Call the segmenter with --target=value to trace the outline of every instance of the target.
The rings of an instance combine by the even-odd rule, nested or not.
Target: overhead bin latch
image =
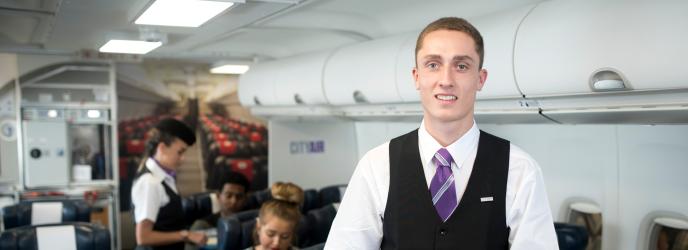
[[[298,94],[294,94],[294,100],[296,104],[300,105],[304,104],[304,102],[300,95],[297,93]]]
[[[353,92],[353,96],[355,103],[359,104],[362,103],[369,103],[369,102],[362,92],[358,90],[357,90]]]
[[[631,89],[629,84],[625,77],[618,71],[614,69],[610,68],[603,68],[599,69],[592,74],[590,78],[589,83],[591,90],[595,92],[621,91],[629,90]]]

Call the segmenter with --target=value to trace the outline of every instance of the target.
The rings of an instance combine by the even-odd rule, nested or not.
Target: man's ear
[[[419,90],[420,88],[420,86],[418,82],[418,71],[417,67],[414,67],[412,70],[412,77],[413,77],[416,90]]]
[[[482,90],[483,87],[485,83],[487,78],[488,72],[486,69],[482,68],[479,73],[479,80],[478,91]]]

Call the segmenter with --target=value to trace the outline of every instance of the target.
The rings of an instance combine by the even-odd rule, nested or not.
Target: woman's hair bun
[[[277,182],[272,185],[271,190],[271,194],[274,199],[286,202],[292,203],[298,206],[301,206],[304,200],[304,194],[302,189],[298,186],[292,183]]]

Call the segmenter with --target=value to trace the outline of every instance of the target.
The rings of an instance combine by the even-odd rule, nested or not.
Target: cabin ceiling
[[[154,0],[0,0],[0,52],[38,54],[72,55],[81,50],[96,50],[111,38],[138,39],[142,28],[155,30],[167,35],[167,44],[145,55],[143,59],[160,59],[211,64],[221,60],[267,60],[285,57],[306,52],[330,49],[345,45],[405,32],[419,30],[430,21],[443,16],[456,16],[471,17],[512,8],[540,1],[532,0],[512,0],[508,1],[492,0],[440,0],[428,1],[406,0],[247,0],[234,6],[198,28],[185,28],[154,26],[144,27],[133,23],[136,17]]]

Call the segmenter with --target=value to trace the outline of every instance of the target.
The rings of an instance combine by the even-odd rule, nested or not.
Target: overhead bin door
[[[362,103],[397,103],[402,101],[397,88],[396,70],[397,56],[403,43],[409,39],[409,34],[370,41],[341,48],[335,52],[325,68],[324,79],[325,94],[330,103],[334,105],[342,105]]]
[[[480,32],[483,38],[485,51],[483,68],[487,70],[488,74],[486,82],[482,90],[477,93],[477,99],[505,98],[522,96],[515,82],[513,65],[514,43],[518,27],[529,11],[533,9],[535,5],[528,6],[484,16],[469,20]]]
[[[541,96],[568,95],[592,93],[596,83],[599,91],[609,87],[613,90],[616,80],[623,80],[627,89],[640,90],[684,88],[688,86],[688,72],[682,62],[688,55],[688,1],[587,1],[549,1],[539,4],[525,19],[518,32],[516,39],[514,61],[516,80],[522,92],[527,96]],[[612,74],[599,76],[594,73],[607,70]]]
[[[311,53],[278,60],[275,65],[275,73],[269,77],[274,78],[276,102],[277,105],[296,105],[300,104],[315,105],[327,104],[323,88],[323,73],[327,60],[333,51],[326,51],[324,52]]]
[[[253,65],[249,71],[239,77],[238,92],[239,100],[242,106],[246,107],[266,105],[274,105],[276,102],[274,85],[275,83],[271,77],[275,71],[274,62],[266,62]]]

